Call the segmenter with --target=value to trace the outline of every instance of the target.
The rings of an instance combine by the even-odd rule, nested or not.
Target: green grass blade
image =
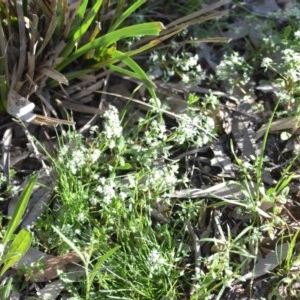
[[[86,264],[86,260],[83,254],[77,246],[70,240],[56,227],[52,225],[51,226],[53,229],[61,238],[66,244],[70,246],[70,248],[76,252],[82,261],[82,262]]]
[[[129,26],[115,31],[98,38],[93,41],[86,44],[80,48],[73,54],[67,58],[60,64],[56,67],[58,71],[69,65],[73,61],[83,55],[92,50],[97,49],[106,49],[113,44],[122,39],[132,37],[143,36],[150,35],[157,36],[164,27],[163,27],[162,23],[158,22],[151,22]]]
[[[53,39],[56,45],[59,40],[60,40],[63,30],[65,14],[67,3],[67,1],[65,0],[61,0],[63,1],[56,1],[55,13],[56,15],[56,25],[55,30],[53,34]]]
[[[147,1],[145,0],[138,0],[125,11],[116,21],[110,28],[109,31],[111,32],[115,30],[135,11],[142,5]]]
[[[132,58],[128,56],[124,53],[116,50],[112,53],[112,57],[117,59],[122,62],[134,71],[134,73],[126,74],[127,75],[132,76],[140,80],[145,84],[147,88],[151,88],[155,87],[154,83],[149,79],[147,75],[143,70]],[[127,70],[117,67],[115,67],[112,65],[109,67],[117,72],[117,68],[121,73],[125,74]]]
[[[76,16],[73,22],[70,30],[68,34],[67,42],[66,46],[60,54],[60,57],[65,57],[69,56],[73,49],[74,49],[76,41],[75,37],[75,33],[79,31],[80,31],[81,25],[83,21],[84,17],[87,7],[88,4],[88,0],[83,0],[80,5],[78,9],[75,13],[76,13]],[[78,40],[81,36],[77,38]],[[82,32],[83,36],[84,32]]]
[[[71,28],[70,32],[69,33],[68,40],[72,40],[75,41],[74,39],[74,35],[76,31],[77,31],[81,24],[83,20],[86,10],[88,2],[88,0],[82,0],[80,5],[77,11],[76,12],[76,16]]]
[[[1,270],[0,275],[1,276],[11,267],[22,258],[29,248],[31,244],[32,236],[31,238],[31,233],[26,229],[22,229],[16,236],[13,241],[4,257],[3,258],[4,264]]]
[[[5,112],[6,110],[7,100],[8,86],[7,77],[4,75],[0,75],[0,113]],[[1,65],[1,61],[0,63]]]
[[[95,278],[96,274],[97,276],[97,270],[98,272],[101,266],[104,262],[106,260],[116,252],[120,247],[121,246],[117,246],[111,249],[102,256],[100,258],[97,262],[93,267],[93,269],[91,273],[90,274],[90,282],[93,282]]]
[[[20,222],[26,209],[29,200],[33,189],[38,177],[38,174],[34,174],[30,179],[25,188],[22,192],[19,198],[14,212],[10,221],[8,225],[8,227],[2,242],[4,246],[4,248],[10,239],[11,239],[12,235],[16,229]]]
[[[7,300],[11,300],[10,295],[13,289],[13,283],[12,285],[13,279],[11,276],[6,283],[6,284],[0,287],[0,299]]]
[[[79,28],[77,29],[72,37],[72,39],[74,42],[81,38],[86,32],[90,26],[92,22],[97,14],[102,4],[102,0],[98,0],[89,12]]]

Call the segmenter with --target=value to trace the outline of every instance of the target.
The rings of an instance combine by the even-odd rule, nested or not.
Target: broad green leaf
[[[13,241],[4,257],[3,258],[4,264],[1,270],[0,276],[1,276],[11,267],[22,258],[29,248],[31,244],[32,236],[31,238],[31,233],[26,229],[22,229],[16,236]]]
[[[29,181],[19,197],[15,210],[10,221],[2,243],[5,247],[9,240],[11,239],[12,235],[16,229],[20,222],[27,207],[27,205],[31,195],[33,189],[38,177],[38,175],[36,172],[29,180]]]
[[[60,64],[57,66],[57,70],[60,70],[69,65],[73,61],[83,55],[92,50],[97,49],[105,49],[120,40],[125,38],[142,36],[151,35],[155,36],[159,34],[160,31],[164,28],[161,22],[150,22],[148,23],[138,24],[120,29],[113,32],[108,33],[105,35],[96,39],[93,41],[86,44],[80,48],[67,58]]]
[[[117,29],[125,20],[126,19],[131,15],[132,15],[134,11],[135,11],[142,5],[147,1],[145,0],[138,0],[132,5],[118,18],[114,24],[110,27],[109,32],[111,32]]]

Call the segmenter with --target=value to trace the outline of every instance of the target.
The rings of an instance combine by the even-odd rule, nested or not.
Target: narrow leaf
[[[81,26],[76,30],[72,38],[72,39],[74,42],[83,36],[87,30],[90,26],[92,22],[97,14],[102,4],[102,0],[98,0],[89,12]]]
[[[74,34],[79,27],[80,27],[80,23],[81,24],[85,14],[88,2],[88,0],[82,0],[80,5],[77,11],[76,12],[76,16],[71,28],[69,35],[69,39],[75,41],[73,38]]]
[[[57,70],[60,70],[69,65],[73,61],[81,56],[94,49],[98,49],[102,48],[105,49],[120,40],[131,37],[143,36],[148,35],[152,35],[157,36],[164,27],[163,27],[162,23],[158,22],[150,22],[148,23],[144,23],[126,27],[107,34],[98,38],[93,41],[86,44],[80,48],[73,54],[67,58],[60,64],[57,66]]]
[[[70,246],[70,248],[76,252],[84,264],[85,262],[86,264],[86,260],[84,256],[78,247],[70,240],[56,227],[52,225],[53,230],[57,233],[66,244]]]
[[[145,0],[138,0],[125,11],[122,15],[118,17],[115,23],[110,27],[109,31],[111,32],[117,29],[125,20],[126,19],[131,15],[132,15],[134,11],[135,11],[142,5],[147,1]]]
[[[90,275],[90,282],[93,282],[95,277],[101,266],[104,262],[106,260],[114,254],[120,247],[121,246],[117,246],[111,249],[102,256],[100,258],[97,262],[93,267],[93,269]]]
[[[112,53],[112,57],[117,59],[124,63],[126,65],[133,70],[136,75],[136,79],[137,78],[143,82],[147,87],[155,87],[154,83],[149,79],[147,75],[139,65],[130,57],[126,55],[126,54],[116,50]]]
[[[30,179],[25,188],[22,192],[19,198],[14,212],[10,221],[8,225],[8,227],[2,242],[4,246],[4,248],[10,239],[11,239],[12,235],[16,229],[20,222],[22,218],[26,208],[31,195],[33,189],[38,177],[38,175],[36,172]]]
[[[22,258],[29,248],[31,244],[32,236],[31,238],[31,233],[26,229],[22,229],[17,235],[14,239],[7,252],[3,258],[4,264],[1,271],[0,276],[1,276],[11,267]]]

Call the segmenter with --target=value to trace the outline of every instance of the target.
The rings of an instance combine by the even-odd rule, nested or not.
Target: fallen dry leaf
[[[32,271],[31,272],[27,272],[25,275],[26,280],[33,282],[42,282],[54,279],[58,276],[58,270],[64,272],[66,271],[66,267],[68,264],[81,262],[80,261],[79,255],[75,252],[71,252],[66,254],[65,254],[51,258],[48,258],[42,261],[44,265],[42,269],[39,267],[34,267]]]

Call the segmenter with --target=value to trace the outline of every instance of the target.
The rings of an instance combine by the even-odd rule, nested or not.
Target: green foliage
[[[9,222],[3,238],[2,240],[1,247],[2,248],[1,253],[0,261],[2,265],[0,275],[1,276],[12,266],[22,258],[22,257],[27,251],[31,243],[31,233],[27,229],[23,229],[15,236],[13,236],[14,233],[21,221],[31,195],[34,186],[39,175],[35,174],[29,180],[26,186],[22,192],[16,205],[16,207],[10,221]],[[11,242],[11,244],[8,243]]]
[[[151,22],[127,26],[123,24],[145,1],[138,0],[131,5],[119,2],[118,11],[111,22],[103,21],[105,9],[110,5],[109,1],[79,1],[72,5],[68,0],[61,1],[39,1],[32,5],[22,5],[17,1],[1,2],[0,25],[0,78],[2,78],[0,86],[0,101],[2,108],[6,107],[6,102],[9,89],[19,91],[26,96],[36,92],[32,87],[32,81],[41,90],[45,85],[54,87],[60,84],[69,84],[70,80],[80,77],[88,73],[92,73],[105,68],[110,68],[115,71],[132,76],[142,81],[149,88],[151,95],[155,98],[155,93],[152,82],[147,76],[130,57],[153,47],[156,43],[151,43],[136,48],[132,52],[122,48],[122,44],[127,39],[138,39],[144,36],[157,36],[164,27],[160,22]],[[16,49],[10,37],[12,35],[19,45]],[[119,61],[123,63],[125,67],[118,65]],[[17,27],[15,23],[17,18],[19,22]],[[24,76],[30,77],[30,83]]]

